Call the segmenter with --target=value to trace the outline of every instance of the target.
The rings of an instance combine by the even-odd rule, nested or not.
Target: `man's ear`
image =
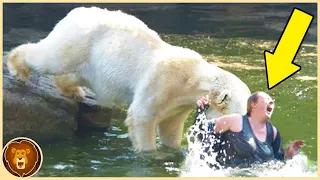
[[[254,102],[250,105],[254,108],[258,106],[258,104]]]

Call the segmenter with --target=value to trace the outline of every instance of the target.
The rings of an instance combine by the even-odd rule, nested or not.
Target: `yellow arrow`
[[[285,80],[293,75],[297,72],[301,70],[301,66],[297,65],[293,62],[295,58],[309,28],[314,17],[311,15],[295,7],[278,42],[273,53],[268,51],[264,51],[265,64],[266,68],[266,73],[268,89],[270,90],[278,85]]]

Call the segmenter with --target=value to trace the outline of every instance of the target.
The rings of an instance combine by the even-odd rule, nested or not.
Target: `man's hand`
[[[202,111],[207,109],[210,105],[211,101],[208,96],[207,94],[206,97],[202,97],[200,100],[199,99],[197,103],[198,107],[200,107]]]
[[[288,148],[286,152],[285,153],[285,157],[287,158],[291,158],[297,154],[300,149],[304,144],[304,141],[302,140],[294,140],[296,141],[292,141],[288,146]]]

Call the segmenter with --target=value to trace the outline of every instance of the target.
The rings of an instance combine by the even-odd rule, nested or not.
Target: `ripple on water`
[[[90,166],[91,169],[95,170],[99,170],[99,168],[98,167],[93,165],[94,166]]]
[[[54,165],[53,168],[59,170],[63,170],[67,168],[73,168],[74,166],[73,165],[65,164],[56,164],[58,165]]]
[[[103,162],[96,160],[92,160],[89,162],[96,164],[101,164]]]
[[[98,150],[107,151],[111,149],[105,146],[97,148],[94,148],[94,150]]]
[[[124,139],[128,138],[128,133],[123,134],[119,135],[118,134],[117,138]]]
[[[111,129],[113,131],[122,131],[122,129],[118,127],[114,126],[112,126]]]
[[[106,132],[104,134],[108,137],[116,137],[117,135],[118,134],[114,134]]]

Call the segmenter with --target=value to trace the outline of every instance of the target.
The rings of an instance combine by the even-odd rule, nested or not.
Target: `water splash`
[[[317,177],[317,165],[312,165],[308,168],[308,161],[307,156],[302,154],[298,154],[293,159],[289,160],[285,163],[278,161],[273,161],[248,168],[229,168],[217,170],[213,170],[208,166],[204,166],[202,162],[199,162],[198,158],[194,156],[188,156],[185,162],[185,167],[181,170],[180,177]]]
[[[302,153],[295,156],[291,159],[284,162],[275,160],[261,164],[246,168],[222,168],[216,160],[217,153],[212,151],[214,143],[218,141],[212,134],[204,132],[203,129],[208,129],[209,124],[204,113],[199,113],[194,124],[190,127],[189,132],[187,137],[188,143],[188,153],[182,167],[180,171],[180,177],[317,177],[317,164],[309,164],[307,156]],[[210,164],[220,167],[216,169],[211,168]],[[206,142],[203,142],[204,137],[208,139],[210,143]]]

